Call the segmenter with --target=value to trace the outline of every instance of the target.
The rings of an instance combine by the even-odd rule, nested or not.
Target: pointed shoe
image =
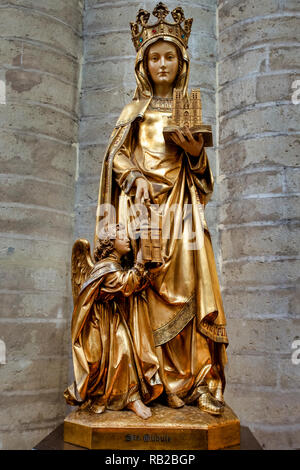
[[[200,397],[198,399],[198,406],[201,411],[204,411],[214,415],[221,415],[224,411],[224,405],[222,404],[216,399],[208,392],[204,393],[202,393]]]

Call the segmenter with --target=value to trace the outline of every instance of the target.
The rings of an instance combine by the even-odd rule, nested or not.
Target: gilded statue
[[[159,401],[172,408],[194,405],[203,411],[216,415],[222,414],[224,410],[226,348],[228,344],[225,317],[210,234],[205,219],[205,207],[213,191],[213,178],[205,148],[205,139],[201,133],[193,134],[188,125],[175,130],[167,141],[164,137],[164,130],[171,124],[174,89],[182,99],[187,99],[190,62],[187,50],[193,19],[185,19],[183,8],[177,7],[172,12],[173,21],[167,19],[169,11],[161,1],[153,11],[154,23],[149,24],[150,14],[144,10],[139,11],[135,22],[131,23],[132,40],[137,53],[135,64],[136,91],[131,102],[123,109],[110,138],[101,171],[94,244],[95,260],[91,258],[88,242],[78,241],[73,250],[73,282],[76,297],[72,324],[72,341],[75,382],[65,392],[66,400],[73,405],[89,406],[91,410],[99,413],[107,409],[131,409],[144,419],[151,415],[151,404]],[[144,219],[149,219],[149,212],[160,221],[161,237],[159,244],[163,263],[150,269],[141,254],[141,242],[134,227],[144,208]],[[115,224],[124,227],[124,243],[132,255],[131,263],[126,267],[125,258],[118,247],[118,236],[113,236],[112,251],[102,251],[109,237],[102,233]]]

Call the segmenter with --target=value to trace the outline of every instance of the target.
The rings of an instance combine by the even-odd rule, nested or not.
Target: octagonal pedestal
[[[200,410],[194,406],[188,406],[178,409],[173,409],[156,403],[152,408],[152,417],[146,420],[139,418],[131,411],[126,410],[118,411],[107,411],[100,415],[85,411],[76,410],[70,413],[64,421],[64,441],[90,449],[135,450],[207,450],[219,449],[236,446],[240,443],[240,421],[230,408],[226,405],[224,413],[220,416],[213,416]]]

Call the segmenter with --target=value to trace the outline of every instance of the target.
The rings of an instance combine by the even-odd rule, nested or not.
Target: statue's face
[[[125,232],[126,231],[118,231],[117,234],[116,238],[114,241],[114,249],[122,256],[130,252],[131,250],[131,248],[130,241]]]
[[[154,85],[167,85],[172,86],[173,83],[177,75],[179,63],[176,46],[169,42],[160,40],[149,47],[147,59],[148,70]]]

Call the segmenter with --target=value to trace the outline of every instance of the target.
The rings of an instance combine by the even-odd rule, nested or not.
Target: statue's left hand
[[[204,140],[202,134],[198,134],[200,140],[196,140],[193,136],[188,127],[183,127],[183,131],[176,129],[176,133],[172,133],[172,138],[174,142],[189,154],[195,157],[199,157],[203,148]]]

